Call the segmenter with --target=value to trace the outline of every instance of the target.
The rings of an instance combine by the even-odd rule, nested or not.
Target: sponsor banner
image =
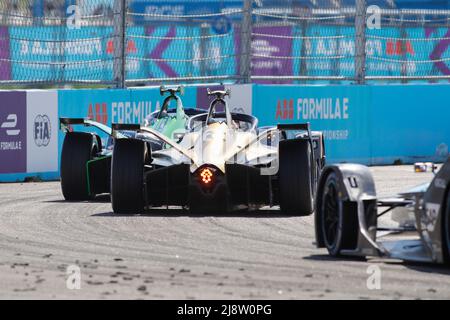
[[[196,77],[200,76],[229,75],[235,75],[236,73],[234,58],[234,35],[233,31],[228,32],[226,37],[214,38],[209,38],[201,42],[199,38],[207,34],[211,34],[212,30],[208,26],[204,31],[199,27],[192,27],[174,26],[153,26],[145,28],[145,39],[136,39],[137,47],[140,49],[139,56],[146,59],[141,62],[141,78],[157,78],[185,76],[191,76]],[[204,46],[206,52],[201,53]],[[185,41],[190,38],[194,39],[191,41]]]
[[[449,90],[447,85],[413,85],[407,86],[397,85],[361,86],[291,86],[255,85],[253,99],[253,114],[259,118],[260,125],[274,125],[278,123],[301,123],[310,122],[313,130],[322,131],[325,137],[327,158],[327,162],[354,162],[373,165],[390,164],[399,162],[410,163],[417,161],[443,161],[449,156],[450,130],[447,121],[450,117],[450,111],[445,105]]]
[[[253,76],[289,76],[293,75],[293,58],[291,60],[293,44],[292,37],[293,27],[276,26],[274,27],[255,27],[251,30],[253,34],[251,46],[252,55],[251,64],[251,72]],[[235,37],[237,52],[236,51],[237,66],[240,66],[241,48],[241,39],[240,30],[237,30]],[[274,83],[270,80],[258,80],[257,83]],[[292,81],[277,81],[277,83],[289,83]],[[280,57],[278,60],[276,57]]]
[[[145,0],[133,0],[130,4],[131,9],[132,12],[141,14],[133,17],[136,24],[143,23],[150,21],[167,20],[167,18],[161,18],[157,16],[165,15],[164,16],[213,14],[224,10],[241,10],[243,5],[243,0],[224,0],[218,1],[202,0],[190,1],[192,0],[179,1],[155,0],[151,1]],[[234,15],[231,15],[230,18],[235,19],[241,19],[242,15],[238,14]],[[203,20],[212,20],[217,17],[204,17]],[[147,14],[144,16],[140,15],[142,14]]]
[[[449,57],[450,29],[446,28],[403,28],[405,29],[383,27],[383,35],[378,29],[367,30],[366,49],[366,72],[368,76],[398,76],[405,75],[414,76],[437,75],[449,75],[450,71],[446,63]],[[295,38],[293,42],[294,52],[302,53],[306,56],[315,58],[303,61],[299,59],[294,59],[294,74],[306,74],[310,76],[343,76],[351,78],[355,76],[355,63],[354,58],[356,50],[355,38],[355,31],[353,27],[317,26],[309,26],[306,31],[307,37],[316,37],[304,42],[302,38]],[[441,39],[436,42],[432,39]],[[296,31],[301,34],[301,29]]]
[[[311,123],[312,130],[323,131],[326,143],[327,158],[336,162],[347,161],[366,162],[370,157],[370,129],[369,125],[370,105],[370,94],[369,87],[335,86],[291,86],[255,85],[253,96],[253,113],[259,120],[259,126],[274,125],[280,123]]]
[[[351,27],[322,26],[308,26],[305,32],[302,28],[296,28],[294,32],[298,35],[305,33],[305,37],[312,37],[305,41],[302,37],[295,37],[292,43],[294,55],[308,57],[305,59],[293,59],[293,74],[298,75],[321,76],[339,76],[354,77],[355,71],[354,58],[356,50],[355,45],[355,29]]]
[[[426,28],[425,31],[425,37],[428,39],[435,37],[440,38],[434,46],[432,46],[431,54],[429,56],[433,61],[432,67],[436,70],[441,74],[446,75],[450,75],[450,67],[448,63],[448,57],[446,60],[446,53],[450,45],[450,29],[434,28]]]
[[[26,92],[0,92],[0,100],[2,103],[0,110],[0,173],[15,173],[26,172],[26,164],[27,158],[26,154],[27,150],[27,145]]]
[[[23,80],[38,79],[43,80],[66,79],[103,80],[107,81],[113,79],[113,70],[114,40],[112,27],[83,27],[79,29],[71,29],[64,26],[47,26],[43,27],[12,27],[8,29],[11,35],[10,45],[12,58],[15,62],[12,66],[12,75],[14,80]],[[141,39],[129,38],[125,48],[128,58],[126,66],[128,78],[138,78],[142,77],[144,65],[132,58],[139,56],[144,56],[145,54]],[[129,27],[129,32],[139,36],[144,35],[143,28]],[[35,39],[32,41],[25,41],[20,39]],[[59,67],[56,63],[61,63],[64,67]]]
[[[65,26],[28,26],[24,27],[0,27],[0,80],[28,80],[32,79],[49,80],[60,79],[113,80],[113,56],[114,50],[113,27],[84,27],[80,29],[70,29]],[[191,76],[238,75],[239,71],[241,48],[240,30],[226,27],[224,32],[219,32],[221,36],[198,40],[201,36],[218,34],[219,27],[213,23],[205,27],[179,25],[131,26],[127,28],[126,60],[127,79],[135,79]],[[256,76],[290,76],[294,75],[355,77],[354,57],[356,52],[354,27],[308,26],[304,31],[301,26],[254,26],[252,40],[252,74]],[[385,27],[381,38],[379,30],[367,30],[367,61],[366,70],[368,76],[401,76],[450,75],[449,55],[450,39],[450,28],[395,28]],[[292,81],[265,80],[258,83],[289,83]],[[300,34],[311,38],[305,42]],[[161,9],[154,9],[149,12],[157,12]],[[229,25],[218,21],[218,25]],[[307,59],[297,59],[301,55]],[[164,6],[163,2],[155,6]],[[22,39],[35,39],[30,41]]]
[[[10,59],[10,53],[9,32],[7,27],[1,26],[0,27],[0,80],[10,80],[11,78],[11,67],[9,59]]]
[[[58,110],[58,95],[57,91],[27,91],[27,172],[32,173],[51,172],[58,171],[58,133],[59,129]]]
[[[252,52],[253,56],[251,64],[252,71],[252,75],[259,76],[289,76],[293,74],[292,59],[288,59],[293,55],[292,50],[292,27],[257,27],[252,31],[257,34],[252,39]],[[267,81],[260,81],[260,83],[269,83],[273,82],[269,80]],[[280,59],[274,59],[273,57],[283,57]],[[278,37],[265,36],[267,35],[275,35]],[[273,58],[266,58],[266,56],[272,57]]]
[[[12,64],[12,76],[14,80],[28,80],[32,79],[49,80],[59,79],[76,80],[101,80],[108,81],[113,79],[114,44],[113,27],[83,27],[79,29],[70,29],[65,26],[47,26],[43,27],[9,27],[10,38],[0,48],[4,48],[4,55],[9,54],[7,48],[11,48],[11,59],[16,62]],[[203,32],[210,34],[215,32],[209,26],[206,31],[198,27],[173,26],[127,27],[128,35],[125,50],[127,55],[126,68],[128,79],[158,78],[184,76],[197,76],[232,75],[236,74],[234,59],[234,33],[230,29],[227,37],[211,38],[202,43],[207,49],[206,56],[209,60],[202,60],[200,41],[186,41],[186,39],[200,37]],[[35,39],[30,41],[20,39]]]
[[[85,27],[78,29],[72,29],[65,26],[46,26],[42,27],[10,27],[11,39],[10,43],[12,59],[17,62],[12,65],[13,78],[17,80],[44,79],[50,80],[59,79],[85,79],[89,80],[112,79],[112,52],[108,53],[108,45],[112,40],[112,27]],[[64,68],[58,67],[57,63],[65,63]],[[24,41],[19,39],[37,39],[32,41]],[[95,62],[99,60],[105,60],[105,62]],[[33,64],[26,62],[38,62]]]
[[[370,120],[371,159],[371,164],[391,164],[398,160],[408,163],[420,161],[430,161],[441,162],[446,160],[449,155],[450,135],[450,127],[448,123],[450,116],[450,110],[448,106],[449,86],[444,84],[437,84],[433,85],[415,85],[405,86],[399,85],[371,86]]]

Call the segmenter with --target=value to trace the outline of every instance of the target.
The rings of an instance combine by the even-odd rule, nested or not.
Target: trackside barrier
[[[332,162],[355,162],[372,165],[400,163],[411,163],[417,161],[443,161],[448,155],[448,146],[450,142],[450,106],[447,98],[450,92],[450,85],[390,85],[368,86],[342,85],[331,86],[269,85],[238,85],[213,87],[217,89],[232,89],[230,105],[234,111],[254,114],[259,120],[260,126],[282,123],[311,122],[313,130],[323,130],[326,140],[327,161]],[[37,178],[43,180],[54,180],[59,178],[59,161],[64,135],[59,129],[58,117],[88,117],[108,125],[114,122],[123,123],[139,123],[151,112],[158,109],[162,100],[158,88],[139,88],[132,89],[0,91],[0,182],[22,181],[28,178]],[[184,106],[207,108],[209,103],[205,87],[187,87],[183,100]]]
[[[54,90],[40,91],[0,91],[0,181],[22,181],[29,177],[35,177],[45,180],[51,180],[59,178],[58,159],[58,92]]]
[[[327,157],[330,162],[354,162],[372,165],[384,165],[398,163],[411,163],[417,161],[445,161],[448,156],[448,146],[450,142],[450,105],[448,97],[450,93],[450,85],[390,85],[368,86],[342,85],[330,86],[289,86],[255,85],[253,89],[253,114],[259,118],[261,125],[310,121],[313,129],[323,131],[326,139]]]

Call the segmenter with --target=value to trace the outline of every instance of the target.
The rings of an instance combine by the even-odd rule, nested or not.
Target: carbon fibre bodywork
[[[355,164],[339,164],[325,167],[319,182],[316,204],[315,224],[316,244],[319,248],[326,247],[323,216],[324,186],[328,176],[333,173],[337,176],[339,196],[343,204],[342,209],[344,215],[355,215],[357,219],[357,227],[349,232],[353,232],[356,240],[351,248],[340,249],[339,255],[374,256],[422,262],[445,263],[448,258],[448,245],[445,233],[445,228],[449,221],[450,217],[445,216],[449,205],[446,201],[450,186],[450,157],[442,166],[430,183],[399,194],[392,198],[378,199],[376,195],[375,186],[371,173],[367,167]],[[394,228],[378,227],[378,219],[383,215],[394,210],[403,210],[411,212],[414,216],[415,221],[414,226]],[[381,213],[378,209],[384,209]]]

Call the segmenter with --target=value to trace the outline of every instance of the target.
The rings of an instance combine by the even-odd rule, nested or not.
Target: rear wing
[[[117,131],[125,130],[134,131],[139,131],[141,127],[139,124],[122,124],[114,123],[116,124],[112,124],[112,133],[113,137],[114,135]]]
[[[283,132],[284,131],[296,131],[301,130],[306,131],[308,132],[308,136],[311,137],[311,127],[309,122],[305,123],[289,124],[279,124],[277,125],[277,129]]]
[[[308,136],[306,138],[309,142],[310,143],[311,151],[315,150],[315,147],[312,134],[311,127],[310,123],[308,121],[307,123],[287,124],[279,124],[277,125],[277,129],[281,131],[286,137],[285,132],[286,131],[306,131]],[[319,143],[322,145],[320,147],[322,151],[321,150],[322,157],[321,161],[322,166],[324,166],[326,161],[325,150],[325,145],[323,135],[322,136]],[[299,138],[297,134],[295,138]]]
[[[71,131],[70,128],[71,125],[82,125],[88,127],[92,126],[102,131],[108,135],[113,137],[113,129],[110,127],[106,125],[89,119],[83,118],[65,118],[63,117],[59,119],[60,121],[60,129],[64,132],[66,133]],[[117,137],[120,138],[125,138],[127,137],[120,133],[116,133]]]

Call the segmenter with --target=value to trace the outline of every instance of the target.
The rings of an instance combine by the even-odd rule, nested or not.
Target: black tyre
[[[128,139],[118,139],[115,141],[112,159],[111,176],[111,200],[114,213],[131,214],[135,214],[143,212],[144,208],[144,185],[143,181],[146,152],[145,144],[142,140]]]
[[[64,198],[69,201],[89,200],[94,195],[90,195],[88,191],[87,162],[95,157],[98,151],[97,140],[94,134],[80,132],[68,132],[65,137],[62,149],[61,160],[61,185]]]
[[[280,209],[285,214],[299,216],[303,216],[310,215],[313,211],[313,187],[311,173],[311,150],[310,143],[306,140],[300,140],[295,139],[289,140],[281,141],[279,145],[279,195]]]
[[[443,237],[442,245],[444,261],[447,265],[450,265],[450,190],[448,190],[446,196],[444,200],[445,208],[443,212],[442,222],[443,224],[442,235],[443,233],[442,239]]]
[[[344,202],[340,197],[339,193],[340,187],[338,179],[335,173],[333,172],[328,175],[324,185],[322,194],[318,196],[321,196],[320,206],[318,214],[321,215],[320,219],[323,237],[325,245],[330,255],[335,256],[339,256],[342,249],[354,249],[357,243],[358,229],[357,208],[356,203]]]

